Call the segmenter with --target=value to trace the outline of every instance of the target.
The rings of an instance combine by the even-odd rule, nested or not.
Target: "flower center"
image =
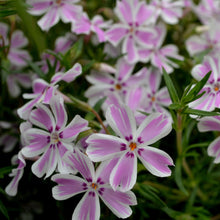
[[[92,183],[90,186],[94,189],[96,190],[98,187],[99,186],[95,183]]]
[[[56,3],[59,4],[63,1],[61,0],[56,0]]]
[[[152,96],[151,99],[152,103],[153,102],[156,100],[155,96]]]
[[[53,132],[51,135],[51,141],[55,144],[59,142],[59,134],[57,132]]]
[[[121,90],[122,86],[120,84],[116,84],[115,87],[116,90]]]
[[[219,86],[215,86],[214,89],[216,92],[219,90]]]
[[[133,142],[131,142],[129,146],[131,150],[132,151],[137,148],[137,144]]]

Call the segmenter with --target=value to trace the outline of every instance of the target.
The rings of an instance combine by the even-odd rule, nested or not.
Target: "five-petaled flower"
[[[149,146],[151,144],[166,136],[170,132],[172,128],[170,119],[159,113],[150,114],[140,125],[137,130],[135,119],[132,111],[126,106],[117,107],[113,105],[108,108],[106,115],[107,121],[116,134],[121,137],[117,137],[112,135],[100,134],[93,134],[87,139],[88,147],[86,152],[91,160],[95,162],[103,161],[109,159],[117,159],[117,162],[110,174],[110,183],[114,190],[119,190],[124,192],[131,189],[136,182],[137,174],[137,158],[139,158],[146,168],[153,174],[160,177],[165,177],[171,175],[171,172],[167,165],[173,165],[173,162],[169,155],[163,151]]]
[[[88,129],[88,122],[77,114],[73,119],[67,126],[67,114],[64,105],[63,100],[60,96],[56,96],[51,99],[50,104],[50,108],[47,106],[41,103],[38,104],[36,109],[32,110],[31,114],[29,119],[31,123],[40,128],[31,128],[26,130],[24,136],[28,144],[22,149],[22,154],[26,157],[30,158],[40,156],[37,160],[32,166],[32,171],[36,176],[41,177],[46,173],[46,177],[50,176],[55,170],[57,168],[59,172],[64,173],[68,173],[68,167],[62,158],[67,151],[73,151],[73,141],[75,140],[79,133]]]
[[[132,212],[130,205],[135,205],[137,204],[135,195],[130,191],[126,192],[114,191],[111,187],[109,183],[109,176],[112,169],[115,164],[115,160],[102,162],[99,166],[95,172],[94,166],[90,159],[86,155],[82,153],[78,149],[73,153],[67,153],[64,158],[69,165],[75,169],[78,170],[82,177],[80,177],[70,174],[57,174],[52,176],[52,180],[59,184],[52,189],[53,197],[58,200],[64,200],[69,198],[80,193],[86,193],[76,207],[72,216],[72,220],[83,220],[87,219],[92,220],[98,220],[100,217],[100,210],[99,197],[103,201],[108,208],[119,218],[126,218],[130,216]]]

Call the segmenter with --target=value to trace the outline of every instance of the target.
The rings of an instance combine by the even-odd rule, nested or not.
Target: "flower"
[[[57,174],[52,176],[52,180],[59,184],[53,188],[52,191],[53,197],[58,200],[64,200],[81,193],[85,192],[85,194],[74,210],[72,217],[72,220],[85,220],[83,219],[98,220],[100,217],[100,210],[99,197],[103,201],[108,208],[119,218],[126,218],[130,216],[132,212],[130,205],[135,205],[137,204],[135,195],[130,191],[124,193],[117,191],[113,191],[109,183],[109,175],[112,169],[115,162],[114,160],[101,163],[95,172],[93,164],[87,156],[79,151],[75,151],[75,153],[71,153],[64,155],[69,164],[76,168],[82,176],[82,177],[75,176],[70,174]]]
[[[81,6],[75,4],[79,2],[79,0],[42,0],[38,1],[30,0],[29,2],[32,7],[28,10],[30,14],[39,16],[40,15],[45,14],[38,22],[38,24],[42,30],[47,31],[61,20],[65,23],[74,22],[78,19],[79,16],[81,16],[82,8]]]
[[[163,151],[149,146],[151,144],[166,136],[172,130],[171,122],[166,116],[166,118],[160,113],[152,113],[142,122],[138,128],[136,128],[136,124],[134,116],[131,110],[126,106],[122,106],[119,108],[113,105],[108,108],[106,115],[106,120],[113,130],[119,137],[103,134],[92,134],[87,140],[88,145],[86,153],[92,161],[97,162],[117,158],[118,160],[110,175],[110,184],[114,190],[119,190],[124,192],[131,189],[136,182],[137,174],[137,158],[139,158],[146,168],[154,175],[161,177],[165,177],[171,175],[171,172],[167,165],[173,165],[173,162],[169,155]]]
[[[26,157],[30,158],[40,156],[38,160],[32,165],[32,171],[36,176],[41,177],[46,173],[46,177],[50,176],[54,171],[57,168],[59,172],[68,172],[68,168],[64,162],[63,162],[62,158],[66,151],[73,151],[73,141],[75,140],[79,133],[88,129],[88,122],[82,118],[78,115],[75,116],[71,122],[67,126],[67,115],[66,111],[64,107],[63,99],[59,96],[54,96],[50,101],[50,108],[41,103],[37,104],[37,109],[32,110],[31,114],[29,119],[31,123],[40,128],[31,128],[25,131],[24,136],[25,139],[28,144],[22,149],[22,154]]]
[[[152,8],[143,1],[127,0],[123,0],[121,1],[117,1],[115,12],[119,19],[121,23],[114,24],[106,33],[106,39],[116,47],[123,40],[122,47],[122,54],[125,54],[125,58],[128,62],[135,63],[139,61],[139,57],[137,51],[137,46],[148,47],[152,47],[150,39],[154,36],[154,32],[152,28],[150,28],[149,24],[151,21],[150,19],[152,15]]]
[[[208,56],[206,58],[205,56],[203,63],[201,64],[196,65],[192,70],[192,74],[195,79],[199,81],[210,71],[212,71],[212,72],[206,84],[201,90],[200,93],[205,92],[203,96],[196,100],[190,103],[189,104],[190,109],[191,108],[208,111],[212,111],[216,108],[220,108],[220,67],[219,62],[220,64],[220,59]]]
[[[162,47],[166,34],[166,26],[162,23],[161,23],[154,27],[157,34],[157,38],[156,36],[152,41],[152,48],[142,48],[138,50],[139,57],[142,62],[146,62],[151,61],[151,64],[156,67],[160,69],[162,74],[162,68],[164,68],[165,69],[167,73],[169,73],[173,72],[173,67],[177,68],[179,66],[170,59],[168,58],[173,58],[179,60],[183,60],[183,57],[178,54],[178,50],[177,46],[172,44],[166,45]]]
[[[220,131],[220,116],[212,116],[208,117],[204,117],[200,119],[199,118],[199,123],[197,124],[199,132],[216,131]],[[209,156],[215,157],[214,163],[220,163],[220,136],[210,143],[210,144],[207,151]]]
[[[165,22],[169,24],[177,24],[179,19],[182,15],[183,11],[182,9],[185,5],[184,1],[182,0],[174,0],[176,1],[170,0],[152,0],[151,5],[154,6],[154,14],[153,12],[155,22],[157,21],[160,16],[163,20]]]
[[[208,26],[204,26],[204,30],[205,29],[201,34],[202,35],[194,35],[190,37],[186,40],[186,48],[188,52],[190,55],[191,56],[197,55],[202,52],[206,52],[207,50],[207,54],[214,56],[218,55],[220,51],[220,29],[218,23],[213,23]]]
[[[7,25],[4,23],[0,22],[0,34],[2,37],[0,40],[0,46],[3,47],[9,47],[9,49],[6,54],[9,61],[10,60],[11,65],[17,67],[23,67],[27,66],[27,64],[26,60],[31,60],[31,58],[28,52],[27,51],[22,49],[24,47],[28,45],[28,40],[24,35],[22,31],[18,30],[13,31],[11,37],[10,42],[9,41],[8,37],[7,39],[8,29],[8,25]],[[9,45],[9,43],[10,44],[10,48]]]
[[[59,72],[55,74],[52,78],[50,83],[48,83],[42,79],[38,79],[34,80],[33,85],[33,93],[31,94],[23,94],[23,97],[29,99],[33,99],[27,103],[23,106],[18,109],[17,112],[21,119],[28,119],[30,113],[33,107],[38,103],[43,102],[41,103],[46,103],[48,104],[53,96],[57,90],[57,83],[62,80],[66,82],[70,82],[74,80],[77,76],[81,74],[82,70],[81,64],[77,63],[71,68],[71,69],[64,73],[63,72]]]
[[[12,159],[12,164],[15,165],[17,164],[18,165],[17,168],[12,169],[12,172],[8,175],[12,177],[14,177],[13,178],[9,184],[7,186],[5,190],[7,194],[11,196],[15,196],[17,193],[18,186],[19,182],[22,177],[24,172],[24,168],[26,165],[26,163],[22,154],[20,150],[17,156],[16,154]]]
[[[105,29],[110,26],[111,21],[105,22],[104,21],[102,17],[103,16],[98,15],[94,16],[92,20],[91,21],[86,13],[85,12],[82,16],[75,24],[73,23],[72,27],[72,31],[78,34],[90,34],[90,32],[92,32],[96,33],[97,36],[100,43],[103,42],[105,42],[105,32],[102,30]]]
[[[122,97],[123,99],[128,89],[134,85],[141,85],[143,82],[145,78],[147,72],[147,68],[143,68],[136,73],[132,75],[132,72],[134,68],[134,65],[129,63],[123,59],[118,60],[115,70],[113,67],[111,72],[113,76],[109,73],[99,72],[94,72],[91,76],[87,76],[86,79],[93,85],[85,92],[85,96],[89,98],[89,103],[93,106],[100,98],[104,97],[108,97],[109,95],[110,94],[114,92],[118,94]]]

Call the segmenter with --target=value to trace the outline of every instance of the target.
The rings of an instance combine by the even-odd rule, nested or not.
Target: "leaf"
[[[181,113],[186,114],[190,114],[200,116],[216,116],[220,115],[220,113],[218,112],[211,112],[195,109],[188,108],[186,109]]]
[[[188,103],[193,101],[201,97],[202,96],[201,94],[196,98],[195,98],[204,86],[208,80],[211,74],[211,71],[209,72],[204,76],[202,80],[201,80],[197,83],[196,84],[188,93],[185,97],[182,98],[182,102],[184,103]]]
[[[195,148],[199,148],[208,147],[208,144],[209,146],[210,142],[202,142],[204,143],[193,144],[189,146],[184,150],[183,154],[184,154],[188,151]]]
[[[14,167],[15,166],[10,166],[6,167],[0,168],[0,178],[4,178],[4,175],[9,174]]]
[[[163,74],[166,85],[170,96],[173,103],[179,103],[179,98],[176,90],[172,81],[170,77],[167,73],[165,69],[163,67]]]
[[[175,170],[174,175],[176,183],[180,190],[186,195],[188,195],[188,193],[183,184],[182,179],[182,169],[181,162],[181,158],[178,158],[175,164]]]
[[[26,61],[28,64],[40,78],[45,78],[45,74],[44,74],[37,64],[29,60],[26,60]]]
[[[0,199],[0,211],[8,220],[9,218],[8,212],[6,208]]]

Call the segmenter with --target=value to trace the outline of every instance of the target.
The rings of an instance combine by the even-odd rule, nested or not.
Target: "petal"
[[[54,84],[62,80],[66,82],[70,82],[74,80],[76,77],[82,73],[82,68],[80,64],[79,63],[75,63],[73,67],[63,74],[64,73],[57,73],[52,77],[51,82],[53,84]]]
[[[62,133],[62,137],[61,138],[63,139],[74,140],[80,132],[84,131],[88,129],[88,121],[87,121],[80,116],[78,115],[77,114],[69,124],[68,126],[63,129],[61,133]]]
[[[92,162],[89,158],[88,156],[76,149],[74,153],[70,152],[67,153],[64,157],[65,162],[76,169],[78,171],[79,171],[82,176],[89,182],[93,181],[95,176],[95,172],[93,163]]]
[[[134,111],[136,111],[139,106],[140,108],[141,101],[144,94],[144,89],[141,87],[137,87],[132,89],[131,89],[127,92],[126,99],[126,103],[130,108],[131,109]]]
[[[126,192],[115,191],[110,188],[104,188],[104,190],[102,193],[101,198],[107,207],[119,218],[125,218],[129,217],[132,213],[132,211],[129,205],[136,205],[137,203],[136,199],[135,194],[130,191]]]
[[[47,82],[42,79],[36,79],[35,81],[34,79],[33,85],[33,89],[34,93],[42,93],[49,85]]]
[[[126,149],[126,143],[124,140],[117,137],[111,136],[113,135],[99,134],[92,134],[86,141],[86,142],[88,145],[87,150],[86,152],[91,160],[96,162],[105,160],[113,157],[121,152]]]
[[[26,60],[31,60],[31,58],[28,52],[24,50],[18,49],[10,49],[8,56],[8,58],[11,62],[13,64],[17,66],[22,67],[27,66],[27,64]]]
[[[131,189],[135,185],[137,177],[137,159],[136,155],[132,152],[126,152],[119,160],[117,164],[112,171],[110,175],[110,183],[114,191],[118,190],[124,192],[125,192]]]
[[[148,84],[150,88],[152,93],[156,93],[160,85],[161,81],[161,74],[157,69],[153,69],[153,71],[152,69],[148,75],[148,83],[150,84]]]
[[[178,23],[178,18],[182,16],[182,10],[179,8],[177,8],[173,7],[175,8],[170,9],[172,8],[164,8],[163,11],[161,15],[165,22],[169,24],[174,24]]]
[[[112,28],[106,32],[106,38],[113,46],[117,46],[123,38],[127,35],[128,31],[128,27],[124,25],[118,24],[116,24],[112,26]]]
[[[115,158],[109,159],[111,160],[106,160],[100,164],[96,170],[96,177],[97,181],[101,184],[100,182],[102,182],[102,184],[110,183],[109,182],[109,180],[111,172],[115,166],[118,162],[119,158],[113,157]]]
[[[51,1],[47,0],[49,1],[42,1],[33,3],[32,8],[30,8],[29,13],[33,15],[40,15],[46,12],[48,9],[50,5]]]
[[[200,132],[215,131],[220,131],[220,116],[215,116],[213,117],[204,117],[200,119],[198,125],[197,123],[198,129]]]
[[[109,124],[114,131],[123,138],[128,139],[132,139],[132,136],[136,130],[136,126],[135,119],[133,113],[129,107],[125,106],[126,105],[120,107],[120,108],[113,105],[107,109],[106,116],[106,118]]]
[[[72,218],[72,220],[98,220],[100,217],[100,208],[99,199],[98,195],[95,192],[91,191],[93,192],[89,191],[91,192],[87,192],[80,201],[74,211]]]
[[[157,102],[164,106],[168,106],[172,103],[167,87],[164,87],[162,88],[158,91],[156,95],[157,97]]]
[[[55,121],[53,116],[51,112],[48,107],[40,103],[36,106],[39,108],[33,110],[30,115],[30,119],[31,123],[41,128],[43,128],[51,132],[54,130],[55,126]]]
[[[153,175],[161,177],[166,177],[171,175],[171,171],[168,167],[168,165],[174,165],[172,159],[168,154],[163,151],[156,148],[150,147],[140,147],[138,150],[138,157],[149,172],[151,172]]]
[[[186,40],[186,46],[187,50],[190,55],[190,56],[194,56],[194,55],[199,53],[205,50],[209,47],[206,40],[198,36],[194,35],[195,36],[192,36]]]
[[[134,65],[130,63],[129,63],[125,60],[124,59],[120,59],[117,63],[116,66],[117,70],[117,74],[118,80],[120,80],[124,81],[128,79],[131,75],[134,68]]]
[[[35,162],[34,163],[31,168],[33,173],[38,177],[40,178],[45,174],[46,174],[45,178],[49,177],[55,170],[57,165],[58,157],[56,150],[56,146],[53,144],[50,145],[50,146],[40,158]]]
[[[21,107],[17,109],[17,112],[20,118],[27,120],[29,118],[30,114],[30,113],[32,109],[35,105],[41,98],[41,95],[36,98],[30,101]]]
[[[27,46],[28,42],[27,38],[24,36],[23,32],[22,32],[18,30],[17,30],[13,32],[11,40],[11,47],[15,48],[19,48]]]
[[[85,12],[81,17],[76,23],[72,25],[72,31],[78,34],[89,34],[90,32],[91,25],[91,21],[89,19],[87,14]]]
[[[120,19],[121,20],[125,23],[133,23],[133,18],[134,20],[133,14],[133,10],[132,10],[134,6],[133,3],[133,1],[121,0],[123,1],[117,1],[117,3],[115,11],[116,14]]]
[[[66,126],[67,120],[67,114],[64,106],[64,102],[62,98],[59,95],[58,97],[54,96],[54,98],[52,98],[50,102],[50,106],[55,117],[56,123],[56,130],[60,130],[60,129],[64,128],[65,124]]]
[[[137,7],[135,15],[136,15],[136,19],[135,17],[136,23],[139,23],[137,24],[141,25],[145,23],[150,20],[151,15],[152,17],[153,12],[153,8],[148,5],[147,6],[145,2],[139,2],[138,7]]]
[[[38,22],[38,24],[42,30],[47,31],[53,26],[58,23],[59,19],[58,9],[55,7],[51,7],[53,8],[50,8],[47,12]]]
[[[220,163],[220,137],[217,138],[212,142],[211,143],[209,146],[207,152],[208,150],[208,155],[214,157],[215,157],[214,163]]]
[[[122,48],[122,53],[125,54],[126,54],[125,57],[128,62],[132,63],[136,63],[138,60],[139,59],[137,49],[135,43],[134,37],[131,35],[127,37],[126,37],[123,43]]]
[[[58,185],[52,188],[52,192],[53,196],[56,200],[64,200],[74,196],[80,193],[85,191],[87,187],[86,186],[86,181],[85,181],[81,178],[73,175],[65,174],[56,174],[52,176],[51,180],[57,183]]]
[[[28,143],[28,145],[23,148],[22,149],[22,154],[27,157],[34,157],[41,154],[41,153],[45,151],[45,149],[48,145],[50,141],[50,139],[47,139],[51,136],[50,135],[48,132],[38,129],[34,128],[30,128],[24,133],[23,137],[25,141],[25,143]]]
[[[151,144],[155,142],[169,134],[172,129],[172,125],[171,120],[166,117],[164,117],[164,115],[160,113],[152,113],[142,122],[137,131],[136,136],[137,140],[139,137],[146,145]]]
[[[65,3],[59,8],[59,13],[61,18],[64,23],[73,22],[77,21],[79,19],[82,9],[82,7],[78,5],[74,5],[63,2]]]
[[[148,48],[152,48],[153,46],[153,37],[155,37],[155,32],[152,28],[148,27],[149,28],[144,27],[146,28],[139,28],[135,33],[135,38],[137,43],[141,46],[148,47]]]

